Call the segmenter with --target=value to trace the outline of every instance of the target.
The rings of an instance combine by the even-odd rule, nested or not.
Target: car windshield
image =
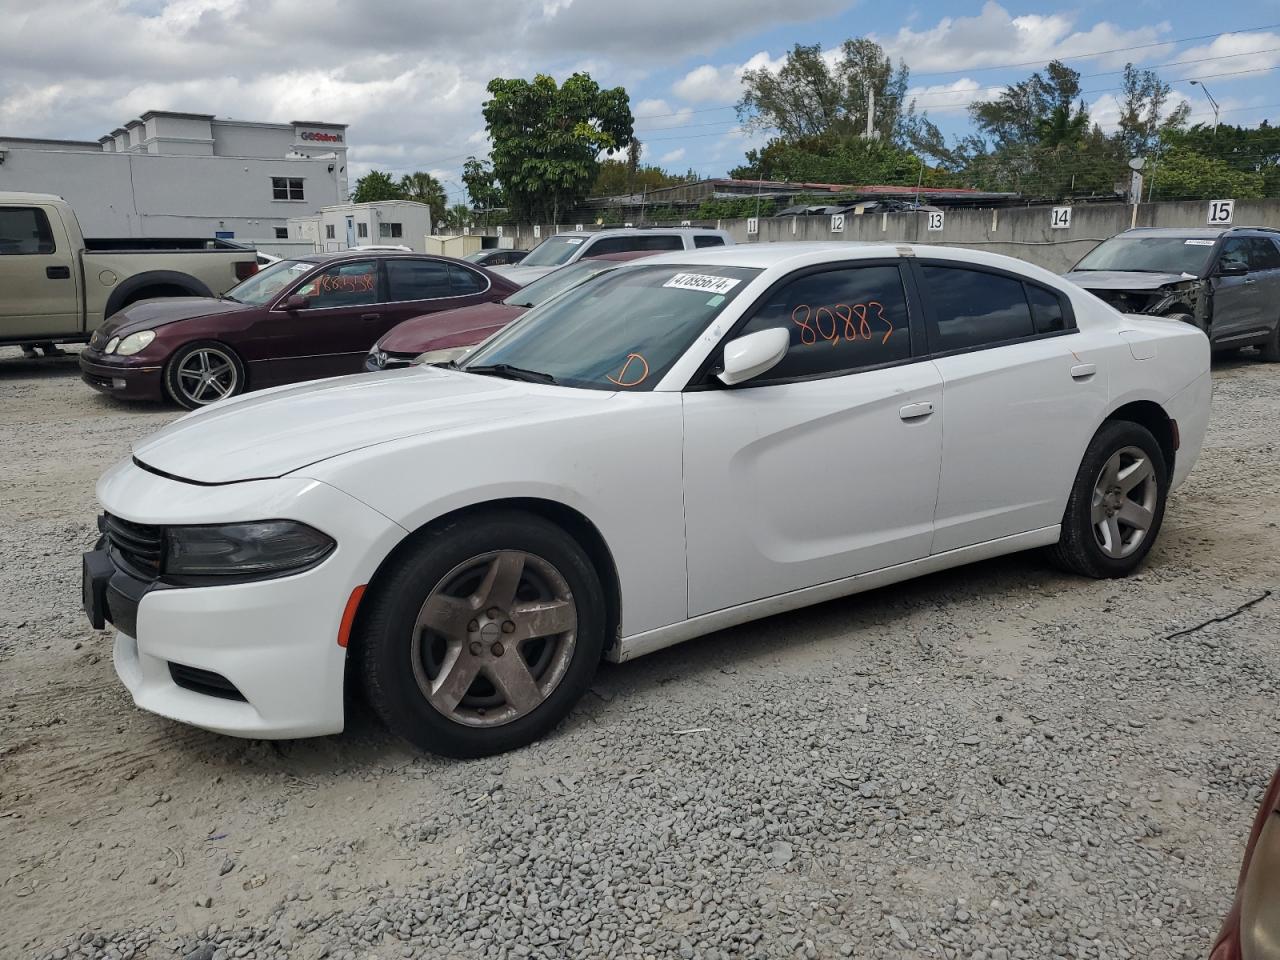
[[[531,311],[467,358],[461,369],[479,373],[512,373],[526,380],[536,377],[563,385],[605,390],[650,391],[703,331],[760,271],[752,268],[706,265],[655,264],[620,267],[594,276]]]
[[[248,304],[263,305],[274,300],[285,287],[316,267],[316,263],[296,260],[281,260],[262,269],[227,292],[226,298]]]
[[[566,263],[585,241],[586,237],[554,236],[545,240],[535,248],[520,261],[520,266],[557,266]]]
[[[1155,236],[1118,236],[1105,241],[1084,257],[1074,269],[1078,271],[1114,271],[1201,274],[1205,271],[1215,240],[1211,238]]]
[[[603,271],[619,266],[616,262],[584,259],[557,269],[523,287],[504,300],[503,304],[520,307],[534,307],[580,282]]]

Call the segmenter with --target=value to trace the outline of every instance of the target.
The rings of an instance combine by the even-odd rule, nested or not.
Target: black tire
[[[164,382],[165,392],[174,402],[188,410],[200,408],[218,400],[238,395],[247,388],[246,367],[234,349],[217,341],[197,341],[181,346],[170,358],[164,366]],[[185,366],[201,353],[211,357],[223,358],[230,367],[230,386],[225,393],[218,393],[216,389],[200,395],[208,399],[197,399],[189,378],[184,373]]]
[[[1049,548],[1049,557],[1059,566],[1083,576],[1099,579],[1127,576],[1141,564],[1157,538],[1164,514],[1169,482],[1168,468],[1159,444],[1145,427],[1129,421],[1108,421],[1097,431],[1087,448],[1072,488],[1063,518],[1059,543]],[[1103,469],[1114,456],[1129,448],[1137,448],[1148,458],[1154,474],[1155,493],[1150,523],[1133,552],[1121,557],[1108,555],[1099,541],[1092,519],[1096,486],[1100,485]]]
[[[1280,361],[1280,319],[1278,319],[1276,327],[1272,331],[1270,337],[1258,347],[1261,360],[1265,362],[1275,363]]]
[[[360,673],[368,703],[391,731],[423,750],[460,759],[496,754],[524,746],[546,735],[567,715],[589,687],[601,659],[606,642],[606,604],[598,575],[582,547],[559,527],[539,516],[513,510],[505,510],[465,517],[419,536],[401,555],[392,569],[375,583],[361,607],[355,640],[353,665]],[[457,569],[494,551],[517,551],[550,564],[569,588],[576,613],[575,637],[561,678],[531,711],[495,726],[472,726],[437,709],[421,686],[418,671],[427,669],[413,659],[426,657],[416,638],[426,635],[416,627],[425,603]],[[508,651],[529,664],[513,644]],[[469,697],[477,686],[467,686]]]

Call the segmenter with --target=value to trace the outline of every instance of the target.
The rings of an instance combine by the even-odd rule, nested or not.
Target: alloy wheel
[[[552,564],[532,554],[514,549],[484,553],[460,564],[443,577],[422,604],[414,626],[411,649],[412,667],[419,690],[437,711],[457,723],[478,727],[500,726],[530,713],[546,700],[562,680],[572,660],[576,643],[578,619],[575,601],[566,580]]]
[[[1106,461],[1095,482],[1092,498],[1090,519],[1096,542],[1106,556],[1118,559],[1129,556],[1138,549],[1154,522],[1159,491],[1156,471],[1146,453],[1137,446],[1126,446],[1116,452]]]
[[[194,405],[206,405],[235,393],[239,383],[239,374],[234,360],[224,351],[211,347],[201,347],[184,357],[178,367],[176,379],[178,387],[189,402]]]

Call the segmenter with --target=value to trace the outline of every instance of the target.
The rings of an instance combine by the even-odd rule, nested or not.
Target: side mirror
[[[1245,275],[1249,272],[1249,268],[1245,263],[1238,261],[1230,261],[1224,260],[1219,263],[1218,274],[1221,276],[1241,276]]]
[[[723,371],[718,374],[719,381],[729,386],[740,384],[767,372],[783,359],[790,345],[790,332],[782,328],[773,328],[746,335],[729,342],[724,349]]]
[[[302,295],[295,294],[288,297],[284,303],[284,309],[290,312],[294,312],[308,308],[310,304],[309,298]]]

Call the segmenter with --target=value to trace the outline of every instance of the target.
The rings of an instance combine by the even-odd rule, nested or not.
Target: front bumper
[[[159,401],[164,399],[163,367],[155,362],[143,361],[132,363],[122,360],[108,361],[105,355],[90,347],[81,352],[79,359],[82,379],[89,386],[106,394],[128,400]]]
[[[300,520],[328,533],[339,545],[320,565],[301,573],[267,581],[181,588],[158,581],[139,583],[116,563],[106,588],[106,611],[117,631],[113,654],[116,672],[140,708],[185,723],[233,736],[283,738],[323,735],[342,731],[346,650],[337,643],[344,607],[354,588],[369,582],[381,560],[407,532],[390,520],[331,486],[298,477],[204,487],[156,476],[127,461],[112,469],[99,483],[98,496],[108,512],[136,523],[151,525],[232,522],[269,517]]]

